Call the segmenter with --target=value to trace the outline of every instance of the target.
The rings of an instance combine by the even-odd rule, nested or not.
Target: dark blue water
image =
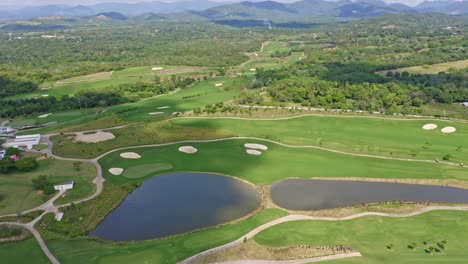
[[[433,203],[464,204],[468,203],[468,190],[459,188],[424,185],[375,182],[347,181],[308,180],[291,179],[278,182],[271,187],[271,197],[274,203],[283,208],[300,211],[311,210],[331,209],[359,205],[365,203],[370,203],[394,201],[429,202]]]
[[[208,174],[188,173],[176,173],[168,175],[159,176],[146,181],[129,195],[120,206],[107,216],[101,224],[89,234],[108,240],[117,241],[145,240],[165,237],[188,232],[225,223],[245,216],[257,209],[260,204],[260,199],[256,190],[250,186],[233,178]]]

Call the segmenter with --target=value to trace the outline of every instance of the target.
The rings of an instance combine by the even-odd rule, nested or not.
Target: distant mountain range
[[[209,0],[186,0],[179,2],[146,2],[130,4],[122,3],[104,3],[87,6],[72,6],[54,5],[3,10],[0,7],[0,21],[32,19],[43,17],[97,17],[120,20],[124,20],[128,17],[145,16],[152,13],[156,16],[171,13],[180,13],[180,17],[187,16],[219,21],[244,20],[264,20],[281,22],[288,21],[306,21],[316,19],[349,18],[365,18],[388,14],[407,13],[441,13],[453,15],[468,15],[468,0],[446,0],[426,1],[412,7],[399,3],[390,3],[380,0],[337,0],[333,1],[321,0],[303,0],[292,3],[281,3],[273,1],[248,1],[228,4]]]

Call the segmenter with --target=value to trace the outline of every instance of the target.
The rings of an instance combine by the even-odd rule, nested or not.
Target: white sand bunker
[[[218,87],[223,86],[223,83],[216,83],[215,86]]]
[[[169,106],[164,106],[156,108],[159,110],[160,109],[167,109],[171,107]]]
[[[423,129],[426,130],[433,130],[437,128],[438,126],[435,124],[427,124],[423,126]]]
[[[193,154],[197,152],[198,150],[195,148],[191,146],[182,146],[181,148],[180,146],[178,150],[181,152],[189,154]]]
[[[251,149],[261,150],[265,151],[268,150],[268,147],[264,145],[260,144],[248,143],[243,145],[246,146],[244,147]]]
[[[160,115],[165,113],[163,112],[151,112],[153,113],[149,113],[149,115]]]
[[[443,132],[441,133],[449,134],[447,133],[452,133],[456,132],[456,128],[452,127],[445,127],[441,130]]]
[[[120,157],[127,159],[139,159],[142,157],[138,154],[133,152],[124,152],[126,153],[122,153],[121,152]]]
[[[250,71],[256,71],[256,69],[255,68],[251,68]]]
[[[250,155],[254,155],[257,156],[262,154],[262,152],[257,150],[249,149],[248,150],[247,148],[246,153]]]
[[[75,138],[76,141],[88,143],[96,143],[104,141],[113,139],[115,138],[114,134],[110,133],[111,132],[97,131],[96,133],[88,134],[81,132],[76,133]]]
[[[53,114],[51,113],[47,113],[49,114],[44,114],[37,117],[39,118],[45,118]]]
[[[152,70],[155,71],[161,70],[164,68],[160,67],[153,67]]]
[[[46,94],[44,94],[40,96],[44,97],[48,97],[50,95]]]
[[[121,168],[113,168],[109,169],[109,172],[114,175],[118,176],[122,174],[124,170]]]

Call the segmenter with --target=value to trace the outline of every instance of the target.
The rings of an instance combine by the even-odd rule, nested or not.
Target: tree
[[[8,156],[19,155],[21,154],[21,150],[20,150],[17,148],[9,147],[11,148],[7,148],[6,151],[6,155]]]
[[[23,158],[21,159],[16,161],[15,164],[16,169],[17,169],[20,171],[31,171],[36,168],[37,168],[38,164],[35,158]]]

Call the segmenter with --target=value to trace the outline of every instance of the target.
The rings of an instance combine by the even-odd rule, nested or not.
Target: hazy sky
[[[0,0],[0,5],[7,6],[26,6],[52,4],[57,4],[76,5],[80,4],[87,5],[102,2],[123,2],[128,3],[143,2],[147,2],[152,0]],[[424,0],[387,0],[387,2],[398,2],[407,4],[414,5],[423,1]],[[167,2],[184,1],[188,0],[159,0],[162,1]],[[293,2],[299,0],[275,0],[281,2]],[[235,0],[211,0],[216,2],[237,1]],[[195,1],[197,0],[190,0]]]

